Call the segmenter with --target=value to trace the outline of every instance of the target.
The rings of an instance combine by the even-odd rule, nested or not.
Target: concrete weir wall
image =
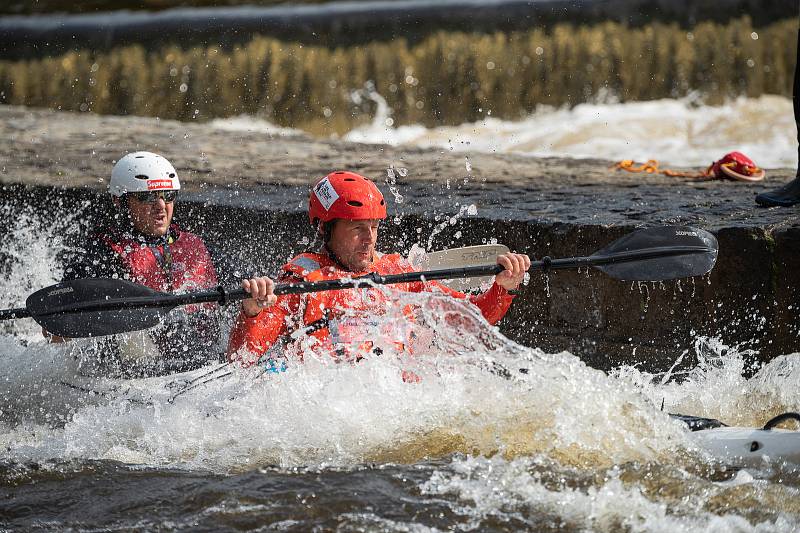
[[[797,269],[800,246],[800,228],[768,230],[750,227],[728,227],[715,230],[721,252],[716,266],[709,275],[698,278],[656,283],[617,281],[596,270],[535,272],[500,327],[504,334],[520,343],[550,351],[569,350],[594,367],[607,369],[624,364],[637,364],[652,371],[667,370],[683,352],[688,352],[684,362],[696,367],[694,345],[699,336],[718,337],[726,344],[753,351],[751,364],[800,349],[800,274]],[[533,220],[512,220],[481,216],[458,218],[452,226],[445,216],[446,229],[428,241],[429,237],[442,223],[427,215],[404,215],[398,225],[390,221],[381,228],[382,250],[404,252],[417,241],[433,250],[482,243],[494,239],[517,251],[524,251],[540,259],[544,254],[554,258],[588,255],[637,228],[635,224],[615,226]],[[191,205],[192,216],[204,222],[196,226],[224,239],[240,234],[240,238],[223,244],[230,250],[241,246],[245,234],[249,242],[262,243],[249,253],[270,274],[284,259],[305,249],[299,236],[312,236],[304,213],[232,208],[210,210],[201,203]]]
[[[384,191],[392,211],[381,231],[381,250],[406,252],[416,244],[431,250],[496,241],[539,258],[589,255],[641,225],[687,224],[712,231],[719,239],[720,253],[716,268],[705,277],[660,283],[620,282],[594,270],[535,273],[500,328],[510,339],[549,351],[569,350],[597,368],[608,369],[627,362],[654,371],[667,369],[685,352],[683,363],[695,367],[695,344],[701,337],[718,337],[727,345],[750,351],[753,363],[798,350],[800,336],[800,226],[796,209],[756,209],[752,194],[784,182],[793,172],[770,169],[766,183],[700,182],[611,171],[609,161],[522,157],[506,154],[457,153],[315,140],[305,137],[270,137],[256,133],[219,131],[210,126],[127,117],[104,117],[0,107],[0,167],[0,212],[6,221],[0,228],[0,274],[14,266],[5,244],[16,215],[33,213],[42,235],[78,239],[97,215],[112,209],[103,190],[115,157],[134,148],[158,151],[173,161],[186,185],[177,212],[180,223],[237,257],[250,269],[268,274],[307,245],[311,232],[304,210],[309,182],[329,171],[346,168],[374,177]],[[75,223],[63,224],[65,214],[82,212]]]

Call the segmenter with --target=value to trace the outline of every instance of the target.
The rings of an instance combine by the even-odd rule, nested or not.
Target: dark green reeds
[[[489,115],[510,120],[528,114],[540,105],[563,106],[604,98],[628,101],[684,96],[695,91],[710,105],[738,95],[791,94],[797,30],[796,20],[791,19],[754,29],[747,17],[726,24],[700,23],[688,31],[675,24],[657,24],[634,29],[612,22],[590,26],[556,25],[552,29],[484,35],[450,32],[434,34],[412,46],[402,39],[337,49],[304,45],[260,37],[229,50],[206,46],[186,50],[171,46],[151,53],[136,45],[101,53],[84,50],[49,58],[0,63],[0,102],[111,114],[129,114],[188,120],[247,114],[258,116],[280,125],[303,128],[315,133],[342,132],[371,119],[376,102],[363,98],[372,88],[388,102],[394,124],[457,124]]]

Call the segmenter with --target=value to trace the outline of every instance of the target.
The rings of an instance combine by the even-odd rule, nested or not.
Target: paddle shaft
[[[150,296],[129,296],[122,299],[105,301],[97,300],[81,303],[73,303],[67,306],[54,306],[45,313],[37,313],[37,316],[54,315],[65,313],[100,311],[111,311],[125,309],[171,308],[186,305],[208,303],[217,303],[221,305],[250,298],[250,294],[242,288],[227,290],[220,286],[213,290],[176,295],[163,293]],[[428,280],[450,279],[460,277],[483,276],[496,274],[504,269],[500,264],[422,272],[413,272],[390,275],[380,275],[375,273],[350,279],[336,279],[313,282],[305,282],[277,284],[273,290],[276,295],[309,293],[352,288],[374,284],[380,285]],[[7,318],[20,318],[31,316],[29,312],[24,310],[7,310],[22,312]]]
[[[274,290],[276,295],[309,293],[347,289],[372,285],[380,285],[495,275],[505,270],[500,264],[467,267],[385,275],[374,273],[354,278],[335,279],[320,281],[277,284]],[[174,295],[164,293],[151,296],[129,297],[117,300],[74,303],[63,307],[55,306],[46,313],[40,313],[36,316],[52,315],[73,312],[110,311],[124,309],[170,308],[186,305],[206,303],[217,303],[221,305],[251,297],[243,288],[228,290],[218,286],[215,290]],[[674,246],[615,253],[613,256],[597,255],[558,259],[545,258],[531,263],[531,270],[557,270],[587,266],[599,266],[614,263],[638,261],[661,257],[699,253],[706,253],[709,249],[698,246]],[[9,309],[1,312],[0,319],[19,318],[31,316],[26,309]]]
[[[31,316],[26,308],[14,308],[10,309],[0,310],[0,320],[5,320],[21,318],[25,318]]]
[[[575,268],[585,266],[600,266],[614,264],[675,256],[708,253],[708,247],[698,246],[670,246],[616,252],[612,255],[595,254],[591,256],[559,259],[552,259],[546,256],[541,261],[533,262],[530,268],[536,270],[554,270]]]

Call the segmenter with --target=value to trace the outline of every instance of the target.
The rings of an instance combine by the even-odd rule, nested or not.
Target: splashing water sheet
[[[380,357],[370,355],[358,364],[338,364],[299,337],[296,341],[305,361],[277,374],[238,368],[228,375],[214,374],[211,366],[185,375],[127,379],[84,375],[86,341],[52,345],[45,343],[32,320],[7,322],[0,333],[0,428],[0,527],[27,529],[225,530],[251,528],[296,530],[389,531],[487,530],[648,531],[792,531],[800,527],[800,466],[775,460],[741,470],[715,461],[668,411],[718,418],[732,425],[759,426],[774,412],[797,410],[800,400],[800,354],[788,354],[772,361],[750,378],[742,377],[746,355],[718,339],[697,337],[694,368],[656,376],[625,366],[609,374],[590,368],[572,353],[547,353],[512,342],[485,321],[474,308],[441,295],[396,293],[388,286],[371,289],[388,291],[390,306],[366,325],[372,338],[406,338],[412,353],[396,351],[390,342]],[[10,267],[3,271],[2,305],[17,306],[29,292],[59,279],[56,236],[70,225],[69,219],[43,233],[31,214],[0,241]],[[187,383],[208,371],[212,380],[188,390]],[[463,206],[441,220],[473,214],[474,206]],[[402,381],[402,371],[412,371],[422,378],[417,384]]]

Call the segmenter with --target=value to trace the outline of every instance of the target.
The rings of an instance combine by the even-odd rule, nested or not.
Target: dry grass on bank
[[[281,125],[304,128],[315,133],[341,132],[370,119],[374,111],[375,101],[357,97],[372,89],[388,101],[395,124],[453,124],[476,120],[488,114],[509,120],[529,113],[540,105],[574,105],[605,95],[625,101],[684,96],[696,90],[711,104],[739,95],[790,94],[795,58],[796,21],[792,19],[755,29],[747,17],[722,25],[706,22],[687,31],[674,24],[657,24],[635,29],[611,22],[581,27],[561,23],[550,30],[484,35],[449,32],[435,34],[412,46],[402,39],[345,48],[315,47],[260,37],[227,51],[216,47],[179,48],[170,46],[151,53],[136,44],[101,53],[84,50],[49,58],[13,62],[0,60],[0,102],[111,114],[129,114],[186,120],[245,114],[257,115]]]

